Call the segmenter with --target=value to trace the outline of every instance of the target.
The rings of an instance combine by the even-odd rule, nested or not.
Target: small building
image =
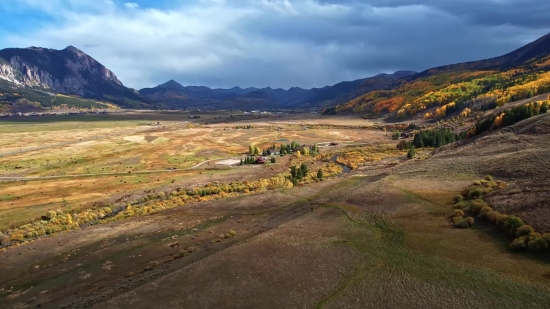
[[[256,164],[265,164],[266,162],[266,158],[264,157],[257,157],[255,163]]]
[[[270,148],[266,151],[268,155],[279,155],[280,153],[280,151],[278,149],[274,148]]]

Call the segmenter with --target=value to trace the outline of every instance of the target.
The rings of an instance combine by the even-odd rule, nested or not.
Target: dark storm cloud
[[[62,14],[63,23],[41,28],[25,37],[17,37],[11,41],[26,46],[42,44],[49,47],[82,46],[93,56],[115,72],[125,84],[137,88],[156,85],[172,79],[188,84],[218,87],[247,86],[266,87],[321,87],[325,85],[374,75],[379,73],[410,69],[419,71],[436,66],[498,56],[511,51],[550,32],[550,1],[545,0],[325,0],[197,0],[177,2],[184,4],[162,9],[137,8],[129,10],[112,5],[94,9],[94,14],[77,11]],[[82,0],[94,4],[102,1]]]

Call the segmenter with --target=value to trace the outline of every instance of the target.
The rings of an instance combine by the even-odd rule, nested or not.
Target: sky
[[[72,45],[87,53],[115,73],[125,86],[137,89],[152,87],[173,79],[184,85],[203,85],[211,87],[301,87],[305,88],[318,87],[400,70],[422,70],[441,65],[488,58],[508,53],[550,32],[550,1],[545,0],[262,0],[9,0],[0,0],[0,48],[34,46],[59,49]]]

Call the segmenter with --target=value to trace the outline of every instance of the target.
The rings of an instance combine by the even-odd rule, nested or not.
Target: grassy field
[[[497,139],[513,139],[503,134],[475,141],[457,150],[418,150],[419,159],[406,160],[404,153],[391,146],[394,142],[382,131],[336,128],[346,122],[336,119],[333,127],[302,130],[303,123],[327,120],[312,117],[300,120],[293,117],[277,119],[277,124],[256,122],[251,130],[235,130],[234,126],[252,121],[220,123],[189,128],[185,125],[156,128],[151,132],[119,136],[5,157],[0,162],[5,177],[39,177],[58,174],[61,178],[1,182],[0,187],[0,226],[4,227],[42,215],[48,210],[93,207],[93,201],[123,202],[152,192],[201,187],[209,183],[246,182],[283,173],[293,164],[307,163],[314,170],[324,164],[322,157],[340,156],[355,168],[351,173],[309,184],[182,205],[159,212],[91,226],[14,246],[0,251],[0,302],[7,308],[29,307],[102,308],[491,308],[515,308],[529,304],[529,308],[546,308],[550,300],[550,264],[540,257],[513,253],[507,249],[508,239],[479,224],[472,229],[456,229],[449,222],[448,215],[453,209],[453,197],[486,173],[505,178],[513,187],[514,181],[506,177],[499,162],[509,162],[518,151],[534,151],[537,142],[534,137],[524,139],[523,144],[508,147]],[[272,164],[234,168],[218,165],[215,161],[238,156],[247,151],[249,143],[265,147],[278,140],[295,140],[302,144],[338,141],[340,146],[322,149],[320,158],[287,156]],[[530,174],[524,180],[540,180],[543,172],[528,161],[514,168]],[[171,167],[185,168],[208,160],[215,159],[190,170],[153,172]],[[114,173],[107,175],[68,177],[99,172]],[[501,150],[490,150],[485,144],[501,145]],[[116,131],[127,124],[111,127]],[[9,168],[20,164],[20,169]]]
[[[98,201],[112,202],[122,197],[127,201],[138,197],[145,191],[161,191],[167,188],[211,181],[225,182],[258,179],[259,175],[266,176],[274,175],[287,168],[288,158],[280,158],[279,163],[267,169],[225,170],[205,171],[217,167],[215,160],[242,157],[251,143],[265,149],[280,140],[297,141],[302,144],[312,144],[334,140],[362,142],[386,140],[385,135],[374,131],[339,129],[304,130],[295,126],[293,119],[286,124],[277,118],[283,130],[275,130],[271,124],[256,125],[254,129],[242,130],[234,128],[249,122],[203,125],[208,118],[219,118],[221,114],[201,115],[201,122],[195,123],[181,122],[188,114],[158,114],[146,113],[142,115],[131,114],[58,116],[54,117],[27,117],[24,122],[5,122],[0,128],[0,148],[4,152],[20,148],[54,145],[44,149],[14,154],[0,158],[0,176],[10,181],[0,183],[0,224],[0,230],[19,225],[42,215],[49,210],[71,211],[86,208]],[[168,172],[167,169],[187,169],[207,161],[208,162],[193,170]],[[69,145],[54,146],[60,142],[75,141]],[[162,123],[158,126],[147,125],[158,121]]]

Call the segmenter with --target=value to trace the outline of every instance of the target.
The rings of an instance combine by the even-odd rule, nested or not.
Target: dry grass
[[[530,308],[545,308],[550,301],[550,265],[508,252],[504,241],[482,229],[457,230],[448,223],[447,215],[453,209],[452,198],[474,180],[507,169],[518,171],[517,180],[539,181],[545,171],[535,170],[534,161],[514,161],[515,156],[531,153],[544,154],[547,149],[537,149],[537,145],[547,145],[541,136],[519,136],[512,131],[480,138],[461,148],[440,151],[426,160],[402,160],[387,159],[357,169],[370,177],[345,177],[293,188],[179,207],[154,214],[62,234],[0,252],[0,286],[14,286],[10,291],[14,298],[0,293],[0,300],[8,307],[23,306],[36,307],[38,303],[51,308],[74,299],[73,307],[95,303],[96,308],[366,308],[515,308],[529,304]],[[272,131],[266,128],[247,131],[252,135],[224,133],[213,128],[200,128],[194,133],[181,132],[196,155],[202,151],[228,151],[217,147],[215,141],[246,147],[248,143],[268,143],[267,139],[303,136],[304,140],[334,136],[322,130]],[[230,177],[256,177],[272,170],[268,166],[239,170]],[[208,182],[212,175],[182,176],[181,183],[191,186]],[[213,129],[207,139],[211,149],[202,148],[191,136]],[[277,163],[287,170],[287,164],[307,162],[312,158],[303,158]],[[155,132],[154,136],[173,138],[178,130],[167,132]],[[0,193],[0,203],[13,202],[5,195]],[[142,271],[152,261],[158,262],[150,271]],[[159,143],[158,149],[165,151],[170,143]],[[354,130],[340,130],[342,135],[351,135]],[[143,157],[135,153],[125,159]],[[111,163],[125,158],[109,158]],[[226,238],[231,229],[237,234]],[[106,272],[105,265],[114,265]]]
[[[205,169],[222,169],[213,162],[202,165],[197,172],[162,172],[169,168],[188,168],[205,161],[218,158],[222,161],[247,151],[250,143],[266,148],[281,139],[296,140],[307,145],[332,140],[336,136],[345,140],[363,141],[368,138],[382,138],[381,133],[351,129],[326,129],[304,130],[294,124],[295,120],[279,120],[278,124],[286,126],[283,131],[274,130],[270,123],[251,130],[224,130],[219,125],[191,127],[185,125],[166,122],[167,127],[147,125],[157,117],[162,121],[166,114],[147,114],[145,119],[116,119],[107,119],[96,121],[63,121],[41,122],[34,118],[29,122],[13,122],[8,124],[0,138],[0,144],[7,147],[17,141],[22,141],[17,146],[32,142],[34,147],[74,139],[93,137],[97,134],[108,134],[137,129],[144,132],[132,132],[118,136],[83,142],[0,158],[0,177],[29,177],[86,175],[90,174],[96,176],[36,180],[0,183],[0,229],[20,225],[41,216],[48,210],[61,209],[67,211],[85,209],[99,201],[123,203],[139,197],[145,191],[161,191],[184,186],[203,185],[212,181],[225,182],[253,180],[262,177],[270,177],[288,169],[289,158],[278,158],[277,164],[261,167],[213,171],[205,171]],[[148,171],[162,171],[154,174],[137,174]]]

